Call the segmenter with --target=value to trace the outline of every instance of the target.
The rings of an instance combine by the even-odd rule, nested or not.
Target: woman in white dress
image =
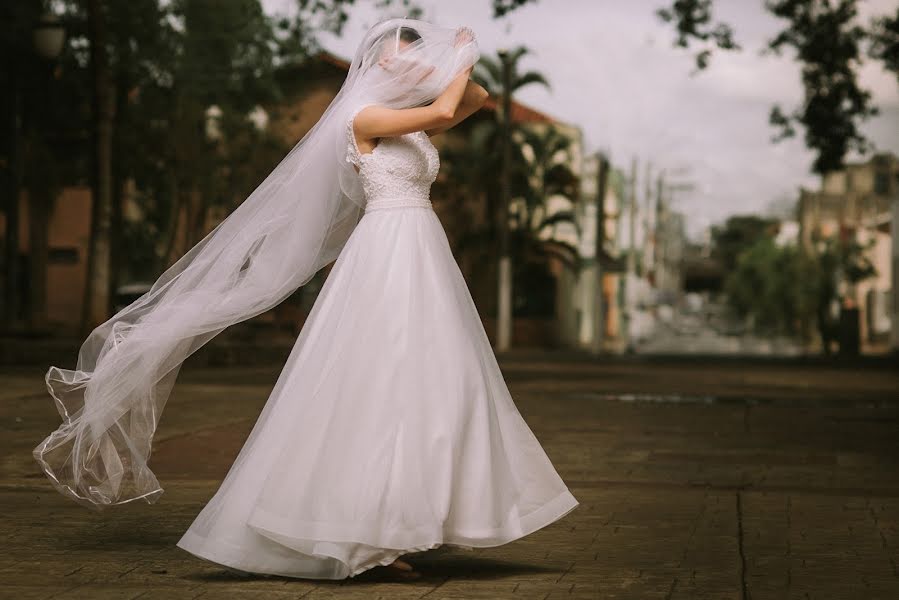
[[[365,90],[390,80],[390,94],[353,95],[342,106],[336,142],[344,162],[336,177],[344,197],[359,198],[360,214],[338,210],[328,213],[325,242],[341,249],[263,411],[222,484],[177,544],[194,555],[240,571],[304,578],[342,579],[381,565],[416,574],[400,556],[444,546],[487,547],[508,543],[558,520],[578,505],[516,408],[506,386],[478,314],[428,195],[439,168],[439,155],[429,138],[465,119],[483,104],[487,93],[468,79],[477,54],[470,29],[447,32],[421,22],[392,20],[375,26],[364,41],[347,81],[362,86],[353,68],[383,76]],[[185,299],[206,289],[198,283],[177,296],[169,312],[164,298],[139,320],[106,330],[106,356],[128,355],[128,342],[176,366],[153,378],[149,403],[138,393],[98,402],[112,375],[99,387],[100,360],[93,371],[70,371],[50,370],[46,381],[67,424],[35,449],[35,456],[60,491],[89,507],[156,499],[162,491],[144,460],[150,426],[136,418],[152,410],[152,430],[158,420],[159,395],[166,395],[177,372],[180,344],[164,345],[158,332],[134,334],[157,313],[180,317],[194,305]],[[202,329],[196,323],[221,325],[223,309],[208,306],[191,321],[191,335]],[[242,224],[271,238],[276,212],[257,219],[258,210]],[[393,96],[398,82],[409,90],[431,86],[427,104]],[[266,254],[255,253],[234,262],[247,280]],[[233,283],[224,290],[231,315],[243,289]],[[75,389],[83,409],[71,414]],[[328,113],[316,127],[327,126],[335,113]],[[182,272],[191,272],[200,258],[195,256]],[[203,282],[218,264],[209,262]],[[52,458],[64,448],[65,460]],[[218,310],[217,321],[206,316]]]

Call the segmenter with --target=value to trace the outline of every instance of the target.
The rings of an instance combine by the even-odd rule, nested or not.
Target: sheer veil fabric
[[[346,159],[345,120],[361,105],[374,103],[393,108],[421,106],[434,100],[458,74],[479,60],[479,51],[473,36],[458,36],[459,30],[410,19],[389,19],[371,27],[359,46],[342,88],[316,124],[238,208],[161,275],[148,292],[92,331],[80,348],[75,370],[51,367],[45,375],[46,385],[64,422],[34,449],[33,455],[58,492],[93,510],[139,500],[154,503],[164,491],[148,464],[154,433],[179,371],[185,359],[228,326],[250,318],[277,305],[337,257],[361,219],[365,202],[358,173]],[[413,28],[421,37],[405,45],[399,44],[403,26]]]

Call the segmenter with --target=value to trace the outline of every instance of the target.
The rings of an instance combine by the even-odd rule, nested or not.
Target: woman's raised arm
[[[439,97],[427,106],[404,109],[392,109],[381,106],[369,106],[360,111],[354,121],[353,127],[357,140],[371,140],[382,137],[392,137],[414,132],[450,127],[458,116],[457,112],[467,87],[472,68],[469,67],[455,78]]]

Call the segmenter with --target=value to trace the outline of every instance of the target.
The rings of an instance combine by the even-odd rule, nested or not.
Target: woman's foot
[[[407,571],[412,571],[414,567],[407,562],[400,559],[396,559],[395,561],[387,566],[395,567],[402,570]]]
[[[415,571],[412,565],[405,561],[400,559],[396,559],[391,563],[385,566],[389,571],[395,575],[405,579],[413,579],[422,576],[419,572]]]

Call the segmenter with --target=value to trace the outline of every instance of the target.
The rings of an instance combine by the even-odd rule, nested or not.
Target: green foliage
[[[356,0],[295,0],[299,13],[298,18],[291,21],[285,20],[285,28],[295,32],[300,32],[304,30],[340,32],[349,18],[349,9],[357,4]],[[401,9],[406,17],[415,19],[423,17],[424,11],[414,0],[377,0],[376,6],[381,9],[397,7]],[[492,7],[494,18],[500,18],[535,0],[488,0]]]
[[[730,304],[740,315],[751,318],[757,330],[761,332],[787,334],[798,334],[808,330],[815,314],[816,298],[816,263],[807,259],[795,245],[777,246],[771,237],[763,237],[739,254],[734,269],[729,272],[725,282],[724,289]]]
[[[865,154],[871,147],[859,130],[859,123],[878,113],[877,108],[871,105],[871,93],[858,86],[857,69],[861,56],[861,44],[868,32],[853,23],[857,15],[856,0],[842,0],[833,6],[828,2],[800,0],[770,0],[765,4],[773,14],[788,21],[790,25],[769,42],[769,47],[777,53],[786,45],[794,48],[803,67],[802,76],[805,97],[801,107],[787,116],[778,105],[773,108],[770,115],[770,123],[781,130],[776,140],[792,137],[796,132],[794,123],[804,127],[806,146],[818,152],[812,170],[821,174],[841,169],[845,155],[853,149]]]
[[[288,149],[272,135],[259,132],[246,115],[256,106],[277,102],[283,95],[274,75],[279,62],[291,57],[300,59],[308,41],[285,38],[278,22],[264,14],[259,0],[236,0],[223,3],[212,0],[135,0],[104,3],[113,93],[115,98],[113,170],[116,196],[121,203],[124,181],[134,180],[143,217],[137,222],[121,223],[120,252],[127,251],[126,278],[151,278],[165,267],[177,223],[175,216],[188,198],[201,198],[201,212],[188,233],[187,243],[195,242],[206,232],[202,230],[205,212],[218,204],[228,209],[247,196]],[[70,0],[60,3],[67,26],[67,47],[60,61],[60,87],[67,86],[55,96],[59,108],[78,107],[77,115],[56,131],[81,131],[77,138],[85,147],[69,156],[85,156],[91,130],[89,52],[83,2]],[[211,139],[206,132],[207,111],[213,104],[221,110],[221,138]],[[81,174],[69,179],[88,179],[89,165],[82,164]]]
[[[520,199],[515,205],[512,246],[519,249],[514,255],[545,266],[548,257],[555,257],[572,270],[578,270],[580,258],[577,248],[565,242],[547,238],[545,234],[551,234],[559,224],[570,224],[580,234],[579,227],[573,210],[549,212],[549,198],[558,196],[565,197],[573,205],[576,200],[578,180],[568,165],[572,162],[570,139],[562,134],[554,127],[549,127],[541,133],[525,129],[522,133],[523,145],[530,149],[528,153],[532,158],[516,163],[514,181],[518,182],[516,189]],[[521,156],[524,152],[517,152],[515,156]]]
[[[536,0],[493,0],[494,18],[500,18],[522,6]]]
[[[824,174],[841,168],[847,154],[853,149],[865,154],[872,146],[859,130],[859,124],[878,113],[869,91],[858,85],[858,75],[864,43],[869,44],[869,56],[881,61],[887,69],[899,76],[899,10],[891,16],[876,17],[866,26],[859,25],[857,18],[858,0],[764,0],[765,8],[773,15],[787,22],[787,26],[768,42],[768,50],[779,54],[785,46],[793,48],[800,64],[805,98],[800,108],[790,111],[774,105],[769,114],[769,122],[778,132],[773,142],[796,136],[799,127],[804,129],[806,146],[817,154],[812,169],[815,173]],[[721,50],[738,50],[739,46],[733,42],[731,27],[724,23],[711,24],[713,0],[674,0],[670,6],[656,11],[661,20],[674,23],[678,34],[675,44],[686,48],[692,39],[702,42],[712,41]],[[711,50],[705,47],[696,58],[698,70],[706,68]]]
[[[674,0],[671,7],[656,10],[656,15],[665,22],[674,23],[678,34],[674,45],[684,48],[689,47],[692,38],[703,42],[710,40],[720,49],[727,50],[740,50],[740,46],[734,41],[732,28],[723,22],[712,24],[712,0]],[[695,58],[698,71],[704,69],[708,66],[712,52],[707,48],[698,52]]]
[[[776,220],[752,215],[735,215],[728,218],[723,226],[712,226],[713,256],[721,262],[725,272],[731,272],[736,268],[739,255],[760,240],[765,238],[776,224]]]
[[[834,237],[815,240],[811,255],[795,245],[777,246],[771,236],[764,235],[738,254],[734,268],[728,271],[724,290],[729,303],[739,315],[750,319],[759,333],[795,335],[807,340],[813,327],[817,326],[825,346],[825,351],[829,351],[829,340],[834,338],[837,325],[830,308],[839,301],[839,281],[847,282],[850,291],[855,284],[877,274],[868,257],[869,244],[863,245],[852,239]]]
[[[571,141],[550,125],[541,133],[513,121],[511,181],[513,205],[510,215],[509,247],[512,256],[515,297],[513,301],[515,314],[548,316],[552,311],[552,288],[547,286],[547,281],[555,279],[549,271],[549,258],[554,257],[573,269],[577,267],[579,256],[576,248],[567,243],[545,238],[546,232],[562,222],[577,225],[573,211],[561,211],[551,214],[548,210],[548,198],[561,195],[575,202],[577,179],[568,166]],[[466,232],[458,239],[459,252],[475,256],[479,265],[497,255],[499,201],[500,190],[498,173],[502,170],[503,115],[497,110],[494,119],[473,120],[462,127],[466,132],[466,145],[456,150],[446,149],[442,155],[449,180],[469,193],[486,195],[488,204],[488,220],[483,227]],[[502,61],[497,57],[483,56],[475,68],[472,78],[490,92],[492,97],[501,97],[503,93]],[[519,47],[509,52],[511,95],[529,85],[550,86],[545,77],[536,71],[521,71],[519,61],[529,52],[527,48]]]
[[[502,62],[500,58],[483,55],[476,65],[471,78],[483,87],[494,97],[502,97],[503,90]],[[508,55],[511,67],[511,85],[510,94],[514,97],[515,93],[526,86],[534,84],[541,85],[549,89],[551,87],[544,75],[536,71],[520,72],[519,61],[530,52],[526,46],[519,46],[509,51]]]
[[[887,69],[891,71],[899,78],[899,8],[896,8],[895,14],[878,17],[873,20],[870,34],[871,42],[869,50],[870,56],[883,62]]]

